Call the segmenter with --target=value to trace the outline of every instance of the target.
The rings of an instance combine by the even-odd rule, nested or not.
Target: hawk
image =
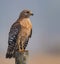
[[[32,24],[29,17],[34,15],[33,14],[30,10],[23,10],[20,14],[18,19],[17,19],[15,23],[14,22],[10,29],[8,41],[8,46],[6,56],[6,58],[9,58],[14,57],[15,52],[17,51],[24,52],[27,46],[29,39],[30,37],[31,39],[32,31]]]

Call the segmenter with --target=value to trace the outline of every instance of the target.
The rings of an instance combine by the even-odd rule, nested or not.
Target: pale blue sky
[[[49,45],[47,46],[51,45],[58,40],[59,43],[60,41],[59,37],[60,39],[60,28],[59,30],[60,26],[60,0],[0,0],[0,53],[6,52],[7,45],[8,41],[8,34],[10,27],[18,17],[20,13],[23,9],[28,9],[32,10],[32,11],[34,14],[34,16],[30,17],[33,25],[33,34],[31,39],[30,40],[29,44],[27,48],[32,52],[39,50],[40,52],[44,47],[45,49],[45,45]]]

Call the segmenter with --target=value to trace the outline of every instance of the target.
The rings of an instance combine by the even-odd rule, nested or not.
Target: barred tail
[[[14,51],[12,47],[8,47],[6,55],[6,58],[10,58],[14,57],[15,53],[14,55]]]

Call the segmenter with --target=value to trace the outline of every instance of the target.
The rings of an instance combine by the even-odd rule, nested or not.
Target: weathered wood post
[[[28,51],[20,52],[17,51],[15,54],[15,64],[27,64],[28,63],[28,59],[29,53]]]

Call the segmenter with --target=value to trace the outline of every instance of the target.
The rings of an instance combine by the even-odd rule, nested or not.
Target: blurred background
[[[34,14],[35,15],[31,17],[30,16],[31,20],[33,27],[33,32],[32,37],[29,42],[29,44],[27,48],[29,51],[31,56],[32,55],[36,55],[42,53],[60,53],[60,0],[0,0],[0,55],[3,55],[3,57],[5,56],[8,44],[8,36],[9,30],[12,24],[16,21],[19,16],[20,12],[24,9],[30,9]]]

